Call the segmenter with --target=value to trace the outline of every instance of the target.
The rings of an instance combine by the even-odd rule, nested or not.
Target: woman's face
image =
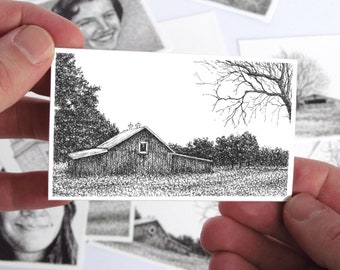
[[[64,214],[64,207],[62,206],[39,210],[29,210],[6,212],[0,213],[0,232],[8,243],[13,247],[14,251],[25,252],[37,252],[46,249],[56,237],[60,230]]]
[[[118,37],[120,32],[120,21],[118,16],[112,4],[111,0],[97,0],[95,1],[83,1],[78,4],[79,10],[77,14],[73,16],[72,21],[78,25],[84,36],[87,48],[98,49],[115,49],[118,41]]]

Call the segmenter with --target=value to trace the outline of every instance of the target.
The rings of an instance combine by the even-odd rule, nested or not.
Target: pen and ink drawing
[[[123,84],[113,81],[109,81],[110,93],[107,86],[91,85],[84,75],[85,66],[77,67],[78,52],[70,53],[57,52],[55,75],[55,95],[51,112],[53,116],[53,143],[52,156],[53,172],[50,176],[50,191],[53,197],[72,198],[104,199],[173,198],[246,198],[285,197],[289,191],[289,136],[293,131],[291,120],[294,109],[292,102],[294,83],[294,65],[289,62],[258,62],[231,60],[198,60],[178,55],[178,64],[184,63],[186,78],[173,73],[174,66],[170,56],[138,53],[126,54],[105,54],[116,63],[115,74],[122,79]],[[271,128],[266,127],[265,135],[273,141],[272,131],[283,125],[288,136],[286,146],[282,147],[272,142],[275,147],[262,145],[264,137],[259,144],[259,125],[266,125],[267,121],[271,123]],[[188,82],[192,89],[190,94],[181,92],[180,96],[168,92],[160,96],[159,91],[167,74],[179,77],[173,81],[172,93],[179,88],[182,79],[185,88]],[[139,74],[119,68],[123,57],[134,59],[134,65],[140,66],[147,57],[153,71],[143,72],[139,69]],[[126,78],[136,75],[145,77],[138,82],[139,92],[133,92],[136,100],[124,100],[123,88],[127,86]],[[210,138],[199,134],[188,135],[190,128],[184,124],[206,131],[205,121],[210,124],[218,126],[223,135],[211,130]],[[138,122],[134,125],[127,123],[128,117],[133,120],[138,118],[154,124],[158,132]],[[178,103],[178,97],[182,98],[183,108],[177,105],[176,110],[172,105],[167,111],[166,96]],[[106,111],[101,107],[102,102],[98,97],[104,96],[105,92],[109,93],[105,100],[111,100],[111,108]],[[156,66],[160,62],[170,70],[156,71]],[[163,125],[172,132],[172,139],[164,130],[164,135],[160,135]],[[128,127],[121,131],[117,122],[124,122]],[[181,131],[183,135],[176,132],[176,124],[186,128]],[[190,137],[194,138],[183,144],[175,141]],[[163,107],[155,118],[154,106]],[[193,112],[197,109],[201,111],[202,118],[197,118]],[[94,77],[98,84],[106,79],[99,79],[98,74]],[[86,58],[93,60],[96,54],[89,54]],[[179,120],[174,113],[181,113],[183,119]],[[213,76],[217,77],[214,83],[209,81]],[[129,87],[129,91],[136,91],[137,87]],[[115,99],[117,108],[112,104]],[[166,123],[174,123],[172,127]],[[257,134],[252,134],[253,129]]]

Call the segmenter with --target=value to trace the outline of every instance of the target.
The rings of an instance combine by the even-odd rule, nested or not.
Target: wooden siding
[[[176,154],[169,154],[173,157],[171,157],[172,162],[171,167],[171,172],[176,173],[208,173],[212,172],[212,161],[193,157]]]
[[[169,237],[169,236],[163,229],[156,220],[147,223],[135,225],[134,230],[134,241],[141,242],[155,247],[160,249],[174,251],[183,254],[189,255],[190,249],[186,246]]]
[[[69,170],[73,175],[80,176],[94,175],[98,176],[120,174],[124,175],[131,174],[138,174],[142,175],[153,174],[188,173],[202,173],[211,172],[212,168],[212,162],[208,160],[175,154],[162,142],[150,132],[146,128],[123,142],[104,153],[72,160],[69,163]],[[139,146],[140,142],[148,142],[148,150],[146,154],[139,153]]]

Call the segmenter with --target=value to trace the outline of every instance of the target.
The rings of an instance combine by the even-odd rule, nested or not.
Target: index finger
[[[83,47],[84,42],[82,34],[76,25],[70,21],[54,13],[35,4],[4,0],[0,0],[0,16],[1,20],[0,27],[0,43],[1,47],[0,54],[0,74],[1,78],[0,83],[2,95],[7,96],[3,101],[1,110],[12,105],[26,93],[30,89],[40,94],[49,95],[49,89],[48,70],[52,61],[52,51],[49,47]],[[27,49],[20,49],[16,46],[23,43],[27,44],[30,39],[35,40],[34,52],[40,47],[41,52],[45,47],[49,49],[48,61],[46,60],[41,63],[33,64],[22,57],[22,52]],[[27,35],[15,44],[15,42],[18,32],[23,33],[18,29],[31,29]],[[42,36],[42,31],[37,31],[40,29],[46,33]],[[32,32],[32,27],[36,28]],[[43,76],[47,71],[47,76]],[[40,80],[40,84],[36,84]],[[35,84],[37,86],[32,89]],[[53,45],[50,44],[53,40]]]
[[[43,172],[37,172],[15,173],[8,173],[0,172],[0,212],[7,211],[11,211],[19,209],[23,210],[28,209],[39,209],[52,207],[62,205],[68,203],[68,201],[52,201],[48,200],[48,190],[47,171]]]

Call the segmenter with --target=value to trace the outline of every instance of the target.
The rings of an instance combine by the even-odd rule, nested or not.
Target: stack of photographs
[[[292,193],[294,156],[302,156],[323,160],[339,166],[340,130],[339,120],[340,97],[337,91],[339,83],[335,73],[339,68],[334,60],[337,55],[339,36],[330,36],[252,40],[239,41],[240,57],[229,57],[221,26],[215,11],[243,17],[269,24],[279,0],[195,0],[210,10],[202,13],[161,22],[156,21],[145,0],[112,0],[76,1],[63,0],[31,1],[63,16],[77,24],[83,33],[86,41],[85,50],[58,49],[52,68],[50,143],[28,139],[0,140],[0,171],[21,172],[36,170],[49,170],[49,199],[67,199],[73,202],[62,207],[0,214],[2,223],[13,221],[22,224],[23,229],[16,234],[24,240],[23,247],[44,249],[46,254],[38,259],[17,256],[5,239],[12,237],[10,231],[0,231],[0,266],[10,269],[93,269],[100,264],[121,269],[208,269],[210,255],[200,246],[200,230],[205,220],[218,214],[217,201],[285,201]],[[282,77],[285,95],[274,81]],[[99,30],[98,26],[103,18],[107,29]],[[264,75],[256,78],[255,73]]]

